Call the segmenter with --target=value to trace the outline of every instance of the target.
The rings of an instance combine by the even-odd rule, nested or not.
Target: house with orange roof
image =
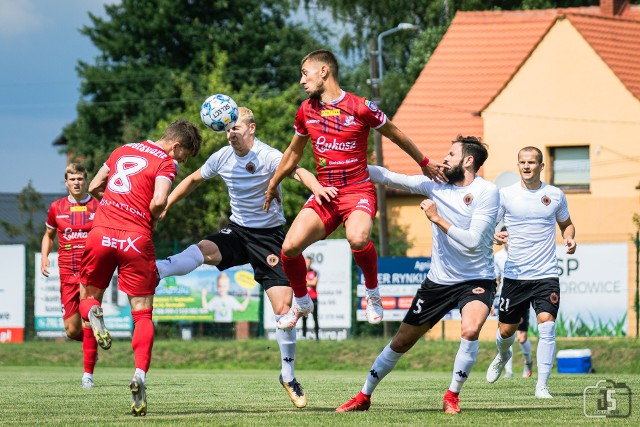
[[[628,306],[628,335],[637,336],[634,303],[637,279],[634,213],[640,213],[640,195],[637,188],[640,177],[640,6],[630,4],[628,0],[602,0],[600,6],[560,9],[513,11],[458,12],[445,35],[404,100],[393,120],[432,159],[441,162],[456,134],[480,136],[489,147],[489,157],[480,174],[501,186],[518,180],[517,153],[521,147],[535,146],[544,153],[543,181],[564,189],[575,226],[578,245],[590,245],[623,244],[625,248]],[[429,256],[431,252],[431,229],[418,205],[422,198],[388,191],[387,204],[388,217],[407,230],[407,237],[413,245],[408,256]],[[383,140],[384,165],[395,172],[414,174],[421,172],[390,140]]]

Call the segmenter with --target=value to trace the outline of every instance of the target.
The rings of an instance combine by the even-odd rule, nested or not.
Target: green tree
[[[80,62],[77,68],[81,81],[82,98],[77,107],[77,120],[64,129],[69,150],[91,170],[95,170],[112,150],[120,144],[148,138],[159,120],[182,114],[189,104],[200,105],[207,95],[207,76],[218,66],[222,66],[222,73],[232,95],[246,85],[278,92],[292,83],[292,75],[297,76],[299,59],[309,50],[319,45],[300,24],[294,24],[291,15],[295,2],[288,0],[246,0],[238,3],[221,0],[123,0],[117,3],[105,5],[107,19],[91,15],[92,25],[80,29],[101,52],[94,63]],[[217,58],[225,52],[234,60],[221,64]],[[184,92],[187,87],[192,98],[185,97]],[[198,114],[188,116],[198,121]]]

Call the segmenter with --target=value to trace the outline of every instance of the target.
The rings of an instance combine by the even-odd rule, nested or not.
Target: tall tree
[[[292,21],[291,16],[296,2],[289,0],[245,0],[237,3],[224,0],[123,0],[118,3],[105,5],[107,19],[91,15],[92,25],[81,30],[101,52],[94,63],[80,62],[77,69],[82,81],[81,90],[83,98],[77,107],[78,119],[64,130],[70,151],[85,162],[89,170],[95,170],[111,150],[120,144],[146,138],[160,119],[179,114],[191,103],[199,104],[206,98],[207,76],[219,63],[216,59],[225,52],[232,58],[223,68],[224,80],[229,83],[232,93],[245,85],[260,86],[272,90],[280,90],[292,83],[292,75],[297,77],[300,57],[318,44],[308,31]],[[189,85],[193,99],[185,99],[182,92]]]

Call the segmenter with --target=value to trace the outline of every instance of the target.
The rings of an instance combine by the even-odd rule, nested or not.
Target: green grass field
[[[236,371],[159,369],[151,371],[148,381],[148,415],[143,419],[134,419],[128,412],[130,397],[127,386],[131,369],[109,368],[96,370],[96,388],[89,390],[81,389],[79,370],[70,368],[12,367],[0,370],[3,397],[0,401],[0,425],[129,425],[133,422],[143,422],[147,425],[168,425],[195,426],[199,425],[326,426],[360,425],[364,426],[419,425],[440,425],[452,422],[468,425],[557,425],[600,424],[602,420],[590,420],[583,416],[583,389],[595,384],[597,377],[582,375],[554,375],[550,383],[554,400],[538,400],[533,397],[535,379],[502,379],[490,386],[484,379],[484,372],[476,372],[468,381],[461,396],[462,413],[458,416],[445,415],[440,409],[442,396],[450,381],[450,374],[444,373],[395,371],[383,381],[374,395],[370,412],[339,414],[333,410],[357,392],[363,381],[365,373],[353,371],[302,371],[297,374],[307,392],[309,403],[307,408],[300,410],[294,408],[277,380],[278,372],[245,370]],[[624,381],[634,390],[640,390],[640,374],[610,378],[619,381]],[[630,418],[610,420],[623,425],[639,425],[640,418],[633,413]]]
[[[341,343],[304,341],[299,343],[297,377],[306,390],[309,404],[304,410],[295,409],[278,381],[279,367],[277,344],[263,340],[235,341],[158,341],[154,347],[154,357],[148,379],[148,416],[137,420],[129,414],[130,396],[127,385],[133,371],[130,341],[116,341],[108,352],[101,351],[95,374],[96,389],[85,390],[79,385],[82,372],[79,343],[40,341],[0,346],[0,425],[87,425],[112,426],[137,424],[174,426],[360,426],[469,425],[601,425],[604,420],[586,418],[583,413],[583,391],[604,378],[627,384],[632,390],[632,413],[629,418],[607,419],[607,423],[640,426],[640,373],[637,369],[638,345],[632,340],[593,341],[591,347],[598,356],[594,361],[598,373],[589,375],[559,375],[554,371],[549,384],[554,400],[539,400],[534,397],[535,378],[500,379],[496,384],[488,384],[484,378],[486,369],[495,352],[491,343],[482,343],[478,361],[461,394],[462,415],[454,416],[441,413],[442,397],[451,379],[451,367],[458,344],[454,342],[427,341],[418,345],[401,360],[397,368],[383,381],[374,394],[370,411],[362,413],[335,414],[335,408],[356,394],[362,385],[370,365],[386,339],[347,340]],[[558,348],[582,347],[587,342],[559,341]],[[520,354],[517,349],[513,372],[521,372]]]

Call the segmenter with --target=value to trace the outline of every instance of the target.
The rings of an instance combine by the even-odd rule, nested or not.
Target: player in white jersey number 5
[[[504,279],[499,308],[499,328],[496,335],[498,354],[488,369],[486,379],[492,383],[498,380],[505,365],[512,355],[510,348],[515,339],[515,333],[521,318],[531,303],[537,315],[539,337],[537,352],[538,378],[535,395],[539,398],[551,398],[547,384],[552,369],[555,352],[555,323],[560,301],[560,291],[555,240],[557,222],[568,254],[574,254],[576,249],[575,228],[570,218],[566,198],[561,189],[542,182],[540,176],[544,167],[542,151],[534,147],[525,147],[518,152],[518,165],[521,181],[500,190],[500,209],[497,220],[503,220],[508,231],[496,233],[496,241],[509,244],[508,256],[504,269]]]
[[[460,412],[458,395],[475,362],[479,347],[478,338],[482,327],[489,313],[496,287],[493,259],[493,235],[499,203],[497,187],[476,174],[488,156],[486,148],[476,137],[457,137],[443,163],[452,167],[444,172],[449,183],[437,183],[422,175],[408,176],[390,172],[384,168],[369,166],[369,172],[373,182],[427,196],[420,206],[431,223],[433,240],[431,269],[415,296],[411,306],[392,341],[383,350],[372,365],[363,388],[358,395],[338,408],[337,412],[359,411],[369,409],[370,397],[377,385],[395,366],[401,357],[405,353],[448,312],[455,307],[460,307],[462,319],[460,347],[454,361],[453,378],[443,400],[443,410],[450,415]]]

